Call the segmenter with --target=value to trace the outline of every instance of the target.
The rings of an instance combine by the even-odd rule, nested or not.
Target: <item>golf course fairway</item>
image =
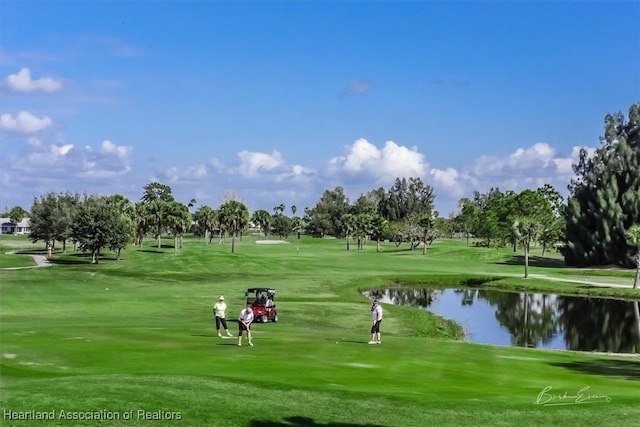
[[[231,254],[229,239],[219,243],[189,238],[179,251],[168,237],[158,249],[152,239],[125,250],[117,261],[109,251],[94,265],[86,254],[58,251],[48,268],[6,269],[33,265],[28,254],[42,254],[42,247],[23,238],[2,236],[0,243],[0,333],[2,426],[421,426],[637,426],[640,422],[640,360],[638,356],[491,346],[464,342],[462,329],[453,322],[415,308],[383,304],[382,344],[368,345],[371,320],[370,303],[361,291],[415,283],[454,287],[493,278],[485,286],[508,289],[535,289],[556,293],[602,295],[638,300],[638,290],[579,284],[578,280],[631,285],[633,271],[596,272],[566,269],[555,252],[529,268],[535,279],[521,279],[523,266],[511,261],[517,255],[508,250],[467,247],[464,240],[436,240],[426,253],[384,242],[379,253],[373,241],[360,250],[347,251],[344,240],[289,237],[288,244],[256,244],[257,236],[242,237]],[[230,330],[237,334],[237,317],[245,302],[246,288],[275,287],[279,322],[253,325],[254,347],[237,346],[237,338],[221,339],[216,335],[211,308],[219,295],[224,295],[229,308]],[[533,255],[540,255],[540,248],[533,248]],[[6,254],[17,249],[22,255]]]

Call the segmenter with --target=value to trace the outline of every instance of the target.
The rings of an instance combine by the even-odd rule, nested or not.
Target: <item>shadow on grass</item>
[[[322,423],[315,422],[312,418],[300,416],[290,417],[284,418],[284,421],[258,420],[251,420],[249,424],[250,427],[263,427],[278,426],[299,427],[306,426],[329,427],[384,427],[383,425],[375,424],[347,423],[334,422]]]
[[[90,262],[90,258],[93,256],[89,253],[87,252],[77,252],[79,253],[74,253],[69,255],[74,257],[81,258],[89,259],[88,261]],[[117,258],[113,256],[106,256],[100,255],[99,257],[99,261],[117,261]]]
[[[148,249],[142,249],[144,248],[139,246],[135,246],[133,247],[142,252],[152,252],[150,253],[156,252],[160,252],[160,249],[173,249],[176,247],[172,244],[165,244],[163,243],[159,249],[157,245],[157,244],[145,246],[144,247],[150,248]]]
[[[600,359],[593,361],[583,361],[556,363],[552,363],[552,365],[577,371],[583,373],[621,378],[629,380],[633,380],[640,381],[640,362],[629,360],[617,360]]]
[[[39,250],[29,249],[31,250],[24,250],[16,251],[15,254],[20,255],[42,255],[46,256],[47,254],[47,249]]]
[[[565,268],[567,267],[563,259],[555,259],[537,256],[533,256],[529,255],[529,267],[556,268]],[[520,265],[524,266],[525,260],[523,255],[513,255],[506,260],[498,262],[495,264],[506,265]]]
[[[100,256],[97,264],[91,262],[91,254],[81,253],[75,253],[59,258],[54,256],[53,258],[48,258],[48,262],[52,264],[63,265],[99,265],[102,263],[112,261],[117,262],[119,261],[116,257]]]
[[[90,260],[83,260],[64,258],[52,258],[48,259],[48,263],[59,265],[79,265],[90,264]]]

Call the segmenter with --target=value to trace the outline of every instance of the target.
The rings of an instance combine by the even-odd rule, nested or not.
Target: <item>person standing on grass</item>
[[[381,344],[380,325],[382,321],[383,315],[383,311],[377,299],[373,301],[371,308],[372,314],[372,321],[373,323],[371,329],[371,339],[367,344]]]
[[[222,337],[220,331],[220,327],[223,327],[228,337],[234,336],[229,332],[226,320],[226,316],[227,306],[223,295],[218,298],[218,302],[215,303],[213,307],[213,313],[215,317],[215,321],[217,333],[218,337]]]
[[[238,337],[238,346],[241,346],[243,331],[246,331],[247,334],[248,346],[253,347],[250,327],[254,317],[250,302],[247,302],[246,308],[242,310],[239,316],[238,321],[239,328]]]

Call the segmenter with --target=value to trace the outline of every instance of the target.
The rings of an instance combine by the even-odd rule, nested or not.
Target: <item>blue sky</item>
[[[170,185],[177,199],[217,208],[226,197],[240,197],[252,210],[295,205],[300,209],[314,206],[324,190],[342,186],[353,202],[363,191],[390,186],[397,176],[418,176],[436,190],[436,208],[443,217],[456,209],[458,199],[493,187],[517,191],[550,183],[565,195],[579,147],[597,148],[606,113],[624,111],[640,99],[640,2],[542,2],[470,2],[258,1],[254,2],[158,1],[0,1],[0,209],[17,205],[29,209],[34,198],[51,191],[97,194],[119,193],[138,201],[144,185],[153,180]]]

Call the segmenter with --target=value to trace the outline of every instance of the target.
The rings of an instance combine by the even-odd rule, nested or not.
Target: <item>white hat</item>
[[[218,300],[223,301],[224,301],[224,296],[220,296],[218,299]]]

